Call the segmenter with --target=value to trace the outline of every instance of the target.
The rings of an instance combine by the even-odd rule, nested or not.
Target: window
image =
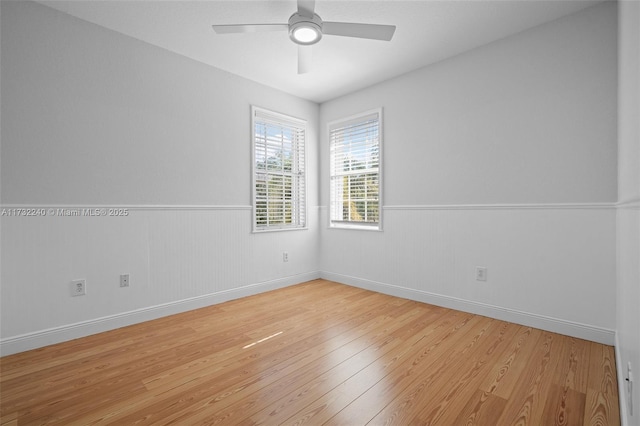
[[[253,134],[252,149],[253,165],[252,169],[253,195],[253,232],[275,230],[306,228],[306,182],[305,159],[305,135],[306,121],[269,111],[256,107],[252,107],[252,122]]]
[[[381,120],[382,110],[376,110],[345,119],[329,123],[330,155],[330,226],[335,227],[381,230],[381,141],[382,137],[381,126]]]

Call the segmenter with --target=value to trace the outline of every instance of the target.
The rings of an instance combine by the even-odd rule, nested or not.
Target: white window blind
[[[297,229],[306,227],[306,182],[305,159],[305,137],[306,121],[252,106],[252,119],[253,137],[252,146],[253,168],[253,231]]]
[[[330,153],[330,225],[334,227],[343,227],[373,229],[380,229],[381,217],[381,110],[377,110],[346,119],[329,123]]]

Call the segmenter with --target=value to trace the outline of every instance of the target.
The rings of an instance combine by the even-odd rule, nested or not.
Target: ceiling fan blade
[[[261,32],[276,31],[288,31],[288,24],[238,24],[236,25],[212,25],[213,30],[218,34],[245,33]]]
[[[358,23],[332,22],[323,22],[322,29],[323,34],[330,35],[353,37],[390,41],[394,34],[396,27],[392,25],[364,24]]]
[[[312,46],[308,45],[298,45],[298,74],[302,74],[307,73],[311,71],[312,59]]]
[[[298,0],[297,5],[298,3],[298,13],[303,16],[311,18],[314,16],[315,2],[315,0]]]

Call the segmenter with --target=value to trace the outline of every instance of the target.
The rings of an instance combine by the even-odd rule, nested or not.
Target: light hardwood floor
[[[55,424],[74,425],[103,424],[166,424],[189,425],[209,424],[414,425],[619,425],[618,400],[613,347],[496,320],[385,295],[322,280],[318,280],[11,356],[0,359],[1,424]]]

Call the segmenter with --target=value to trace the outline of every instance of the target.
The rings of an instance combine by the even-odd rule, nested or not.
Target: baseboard
[[[618,332],[615,335],[615,344],[614,346],[615,350],[616,366],[618,389],[618,394],[620,413],[621,426],[628,426],[628,421],[627,417],[628,409],[627,402],[628,394],[626,390],[627,383],[625,375],[626,368],[623,368],[622,362],[620,342]]]
[[[315,271],[249,285],[233,289],[200,296],[72,324],[6,338],[0,340],[0,355],[4,356],[79,338],[167,316],[285,287],[320,278],[395,296],[485,316],[609,345],[616,345],[616,357],[619,357],[617,337],[614,331],[602,328],[471,301],[345,275],[328,272]],[[621,369],[617,369],[619,384],[623,385],[624,379],[620,375]],[[617,358],[618,366],[621,361]]]
[[[408,288],[329,272],[321,272],[321,278],[373,291],[453,309],[476,314],[557,333],[609,345],[615,345],[615,331],[607,329],[545,316],[458,298]]]
[[[145,308],[72,324],[7,338],[0,340],[0,355],[4,356],[71,340],[167,316],[220,303],[231,300],[281,288],[320,278],[321,273],[316,271],[253,284],[241,287]]]

